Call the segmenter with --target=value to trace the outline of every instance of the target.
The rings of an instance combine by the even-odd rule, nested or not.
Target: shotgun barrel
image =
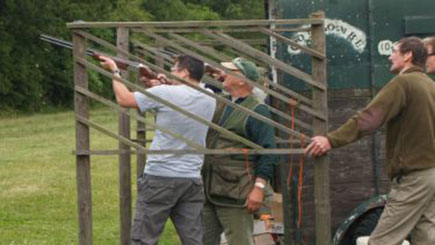
[[[105,56],[109,57],[114,60],[117,65],[119,69],[126,70],[130,67],[134,68],[138,70],[141,77],[145,77],[147,79],[158,79],[161,83],[166,84],[170,83],[166,79],[162,78],[158,78],[157,73],[152,70],[147,66],[140,63],[122,59],[101,53],[91,49],[87,49],[86,54],[92,57],[97,61],[101,61],[100,57]],[[73,50],[73,43],[68,41],[63,40],[50,36],[43,34],[40,35],[40,40],[62,47],[67,48]]]

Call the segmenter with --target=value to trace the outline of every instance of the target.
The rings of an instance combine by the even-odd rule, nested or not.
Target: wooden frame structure
[[[88,90],[87,71],[93,70],[113,79],[112,74],[89,62],[86,57],[86,53],[88,41],[113,51],[119,57],[140,62],[155,70],[188,85],[187,81],[172,76],[165,68],[172,64],[173,60],[167,51],[192,55],[215,67],[231,72],[220,65],[221,61],[228,61],[237,56],[245,57],[264,67],[278,70],[280,73],[292,76],[303,82],[309,88],[303,93],[297,92],[285,85],[264,79],[266,87],[249,80],[252,85],[275,99],[284,109],[268,106],[277,120],[272,120],[201,88],[196,89],[228,105],[272,126],[284,136],[303,137],[299,130],[315,134],[322,134],[326,132],[328,123],[327,106],[326,59],[325,50],[324,19],[323,11],[311,15],[306,19],[272,20],[207,21],[161,22],[74,22],[67,25],[73,31],[74,54],[74,79],[75,85],[76,153],[79,222],[79,244],[92,244],[92,216],[90,156],[114,154],[119,155],[119,173],[121,244],[129,244],[132,211],[130,159],[130,154],[137,154],[138,164],[138,173],[142,172],[146,154],[158,154],[181,153],[172,149],[156,151],[148,150],[145,146],[147,129],[157,129],[187,143],[192,146],[192,150],[182,152],[192,154],[238,154],[247,153],[242,149],[207,149],[192,142],[175,133],[151,123],[145,124],[145,116],[121,107],[114,103]],[[315,214],[316,245],[327,244],[331,241],[329,191],[329,156],[314,159]],[[265,149],[246,139],[224,129],[147,92],[143,87],[134,82],[129,81],[130,72],[123,72],[120,81],[132,90],[138,91],[167,106],[243,143],[249,147],[248,154],[277,154],[282,155],[303,154],[301,146],[293,148]],[[267,53],[267,49],[261,46],[264,42],[258,41],[259,36],[265,40],[272,38],[287,45],[292,45],[311,57],[312,65],[310,74],[283,62]],[[89,120],[89,99],[96,100],[119,112],[119,133],[114,133]],[[95,129],[119,141],[119,150],[94,151],[90,149],[89,136],[90,127]],[[116,46],[85,31],[93,28],[116,28],[117,34]],[[285,37],[281,32],[308,31],[311,35],[311,47],[304,47]],[[290,226],[288,209],[288,190],[283,183],[282,188],[284,199],[284,224],[287,231]],[[137,140],[132,140],[130,134],[130,119],[137,120]],[[305,115],[303,118],[292,117],[285,109],[291,106]],[[213,78],[206,76],[204,81],[218,87],[221,86]],[[285,231],[286,245],[291,243],[290,233]],[[293,128],[286,126],[286,121],[297,126]],[[154,40],[156,45],[150,45],[149,39]],[[303,25],[310,25],[310,28],[299,28]],[[128,47],[131,42],[136,48]],[[131,54],[129,50],[134,50],[135,55]],[[287,139],[278,139],[287,143]],[[285,172],[281,179],[285,179]]]

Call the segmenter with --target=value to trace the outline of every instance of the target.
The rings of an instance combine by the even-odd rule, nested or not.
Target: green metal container
[[[325,11],[326,15],[325,31],[327,35],[328,78],[329,89],[365,89],[382,87],[392,76],[389,72],[389,63],[388,58],[394,42],[405,36],[416,36],[423,37],[435,34],[435,0],[302,0],[274,0],[270,5],[274,10],[275,18],[306,18],[310,13],[320,10]],[[285,45],[278,44],[277,57],[304,70],[310,71],[308,57],[304,57],[297,51]],[[303,44],[309,44],[308,34],[303,32],[287,33],[287,36]],[[286,77],[285,82],[295,84],[290,77]]]

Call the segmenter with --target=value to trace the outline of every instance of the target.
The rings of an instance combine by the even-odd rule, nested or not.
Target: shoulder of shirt
[[[164,91],[168,89],[168,88],[172,86],[168,85],[157,85],[159,86],[155,86],[147,89],[147,91],[153,92],[154,91]]]
[[[414,83],[415,81],[415,79],[423,79],[427,78],[431,79],[423,72],[419,71],[414,71],[412,72],[406,73],[398,75],[391,80],[391,82],[399,83],[401,84]]]

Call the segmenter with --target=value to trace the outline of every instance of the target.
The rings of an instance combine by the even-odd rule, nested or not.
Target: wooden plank
[[[269,30],[265,28],[258,28],[260,32],[261,32],[270,36],[272,36],[277,39],[287,44],[299,49],[303,52],[308,54],[314,57],[316,57],[320,59],[326,59],[326,58],[325,54],[320,53],[312,49],[305,46],[301,45],[296,42],[273,31]]]
[[[151,28],[174,27],[199,27],[203,28],[210,27],[223,27],[246,26],[260,26],[262,25],[267,26],[271,24],[280,25],[296,25],[315,24],[319,24],[323,23],[323,20],[315,19],[279,19],[275,20],[254,20],[212,21],[178,21],[156,22],[90,22],[78,21],[67,23],[67,28],[115,28],[119,27],[138,28]]]
[[[184,53],[191,55],[208,63],[223,70],[227,70],[219,64],[214,61],[198,55],[190,50],[182,47],[174,42],[164,38],[162,36],[158,35],[146,30],[134,29],[134,31],[140,32],[166,43],[166,45],[170,46]],[[271,83],[270,81],[266,81],[274,88],[277,88],[291,96],[291,97],[296,99],[309,105],[311,105],[312,101],[304,96],[301,95],[279,84]],[[289,98],[269,88],[265,88],[261,85],[249,80],[248,81],[249,84],[262,90],[266,93],[271,95],[281,100],[288,104]],[[314,113],[309,107],[300,104],[296,106],[307,112],[311,114]],[[259,61],[263,62],[261,58],[255,58]]]
[[[108,136],[117,140],[122,140],[126,144],[128,144],[132,147],[137,148],[137,150],[122,151],[116,150],[95,150],[77,151],[73,151],[73,154],[78,155],[116,155],[122,153],[137,154],[138,151],[148,154],[195,154],[232,155],[242,155],[246,154],[251,155],[286,155],[290,154],[297,155],[303,155],[303,149],[288,149],[290,148],[282,149],[249,149],[245,148],[235,149],[211,149],[197,150],[193,149],[175,150],[170,149],[164,150],[152,150],[146,149],[142,146],[126,138],[122,137],[99,125],[91,121],[78,117],[77,120],[99,131]]]
[[[125,55],[130,58],[146,63],[146,61],[128,53],[116,47],[110,43],[104,40],[98,38],[88,33],[81,31],[77,31],[78,33],[99,44],[105,47],[111,48]],[[284,86],[277,84],[273,84],[273,88],[277,88],[300,101],[309,105],[311,105],[312,101],[301,95],[284,87]],[[287,104],[289,99],[286,97],[281,95],[269,88],[264,88],[262,86],[251,81],[251,85],[252,85],[260,89],[264,90],[265,93],[270,94],[278,98]],[[298,104],[297,107],[302,110],[311,114],[316,113],[309,107],[302,104]],[[138,43],[141,47],[146,48],[146,45]],[[190,52],[184,49],[183,48],[184,52]],[[316,115],[320,117],[322,115]]]
[[[239,39],[239,40],[244,42],[245,43],[252,45],[266,46],[267,44],[266,40],[262,39],[257,39],[251,38],[253,39],[246,38],[244,39]],[[210,39],[208,40],[198,41],[197,43],[201,45],[214,46],[224,45],[219,41],[211,39]]]
[[[143,88],[132,83],[127,80],[120,78],[115,77],[110,73],[95,65],[83,59],[76,60],[77,61],[92,69],[97,71],[100,73],[113,79],[117,79],[123,83],[129,88],[138,91],[142,93],[146,96],[179,112],[189,117],[210,127],[221,133],[233,138],[233,139],[246,145],[253,148],[258,149],[262,148],[262,147],[238,135],[233,133],[226,129],[221,127],[220,126],[208,121],[203,118],[181,108],[163,99],[148,92]],[[169,73],[165,73],[167,75],[174,76]]]
[[[232,58],[223,54],[219,53],[215,50],[211,48],[202,46],[201,45],[182,36],[177,34],[171,33],[168,34],[168,35],[173,38],[179,41],[184,44],[194,48],[214,57],[220,60],[221,61],[227,61],[232,60]]]
[[[231,106],[242,110],[262,121],[270,124],[270,122],[274,123],[276,127],[287,132],[296,136],[300,137],[299,133],[295,132],[289,132],[287,131],[291,129],[287,129],[278,123],[276,123],[262,116],[228,100],[216,95],[196,86],[192,86],[182,80],[178,79],[178,80],[191,87],[210,96]],[[153,69],[165,74],[169,77],[174,78],[174,76],[162,68],[150,63],[145,60],[131,54],[123,50],[118,48],[106,41],[98,38],[88,33],[81,31],[77,31],[77,32],[91,40],[105,47],[111,48],[116,50],[126,56],[133,59],[143,63]],[[178,45],[168,40],[153,33],[143,30],[139,30],[151,36],[164,44],[170,45],[177,49],[178,49],[187,54],[189,54],[199,59],[204,60],[212,65],[219,67],[224,70],[227,70],[219,64],[210,59],[208,59]],[[275,91],[271,90],[260,85],[254,82],[250,81],[250,84],[263,90],[267,93],[274,95]],[[311,109],[304,105],[298,103],[297,107],[309,113],[315,113]],[[295,120],[296,123],[300,124],[301,127],[309,129],[308,126],[301,121]],[[281,95],[281,99],[287,103],[289,103],[290,99],[286,97]]]
[[[166,75],[168,78],[176,79],[192,88],[223,102],[228,105],[245,112],[255,118],[287,133],[299,137],[303,137],[300,133],[270,119],[263,116],[244,107],[234,103],[227,99],[226,99],[198,86],[193,85],[183,79],[177,77],[163,69],[140,58],[130,54],[127,52],[115,47],[109,43],[94,36],[88,33],[83,33],[78,31],[90,39],[104,46],[113,48],[126,55],[142,62],[151,68]],[[204,60],[212,65],[216,66],[232,74],[235,74],[212,60],[199,55],[176,44],[156,34],[145,30],[140,31],[163,43],[171,46],[195,57],[199,59]],[[142,88],[135,85],[124,79],[119,80],[123,82],[129,87],[135,89],[145,94],[145,95],[162,101],[163,100],[147,92]],[[237,135],[236,135],[219,126],[219,130],[228,132],[228,133],[232,134],[232,137],[236,138],[252,145],[257,145]],[[100,72],[107,75],[108,73],[98,67],[83,60],[83,63]],[[176,106],[171,104],[172,107],[176,110],[183,113],[187,113],[199,119],[199,117]],[[251,84],[259,87],[260,85],[251,81]],[[213,124],[203,120],[202,123],[213,125]],[[290,100],[284,97],[287,102]],[[302,104],[299,108],[303,108]]]
[[[168,55],[162,52],[159,52],[159,50],[153,47],[151,47],[138,41],[133,41],[133,45],[139,47],[140,49],[135,48],[135,51],[142,49],[154,54],[155,55],[159,55],[163,57],[171,63],[173,64],[174,63],[174,59]]]
[[[89,120],[88,119],[78,115],[76,115],[76,120],[103,133],[110,137],[111,137],[125,144],[135,148],[140,149],[146,152],[148,150],[142,146],[130,140],[130,139],[112,132],[109,130]],[[124,153],[127,151],[120,151],[118,150],[117,154]],[[87,151],[77,151],[81,154],[78,155],[83,155],[83,153],[81,152],[85,152]]]
[[[289,187],[287,184],[288,173],[287,170],[287,163],[282,160],[285,160],[281,158],[280,161],[280,184],[283,200],[283,222],[285,230],[284,231],[284,243],[287,244],[293,244],[292,242],[291,235],[295,227],[291,224],[293,224],[292,220],[291,199]]]
[[[84,245],[88,245],[92,244],[92,209],[91,186],[90,163],[90,157],[77,155],[76,158],[77,183],[79,232],[79,244]],[[84,151],[89,150],[89,128],[86,124],[76,121],[76,147],[77,151]],[[74,97],[75,115],[85,118],[89,118],[89,101],[87,97],[79,93],[75,92]],[[88,87],[87,67],[78,62],[74,62],[74,80],[75,86],[85,89],[89,88]],[[86,39],[79,35],[73,33],[74,53],[74,58],[86,58]]]
[[[170,32],[179,33],[190,33],[201,32],[203,28],[160,28],[156,29],[153,29],[153,32],[158,33],[166,33]],[[248,27],[246,28],[230,28],[220,29],[224,32],[229,33],[254,33],[258,32],[258,28],[256,27]],[[312,29],[308,28],[277,28],[273,30],[276,32],[296,32],[309,31]]]
[[[226,62],[232,60],[232,58],[218,53],[213,49],[212,48],[204,47],[188,39],[176,34],[171,34],[170,32],[169,36],[172,37],[189,46],[199,50],[209,55],[211,55],[220,61],[224,61]],[[284,92],[291,96],[297,95],[300,95],[278,84],[272,84],[270,80],[266,79],[268,80],[266,81],[270,86],[281,89]],[[257,88],[261,88],[266,93],[274,90],[271,90],[267,91],[264,87],[261,86]],[[280,114],[275,108],[274,112],[278,115],[282,116],[284,114]],[[305,123],[305,125],[301,122],[300,121],[297,123],[301,123],[306,129],[307,125]]]
[[[131,156],[127,153],[120,153],[118,157],[119,165],[119,191],[120,213],[120,243],[123,245],[127,245],[131,243],[130,234],[131,234],[132,206],[131,179]],[[130,137],[130,119],[127,113],[118,113],[118,134],[129,139]],[[117,28],[117,47],[128,52],[129,48],[129,29],[125,28]],[[120,151],[127,151],[130,149],[128,145],[121,142],[120,141],[118,146]],[[128,71],[122,71],[121,75],[124,79],[128,79],[129,77]],[[118,52],[117,56],[125,59],[126,56]]]
[[[267,104],[264,104],[270,111],[276,115],[280,116],[282,118],[287,120],[291,122],[292,121],[294,120],[297,125],[311,132],[312,132],[312,126],[296,118],[293,118],[284,112],[277,109]],[[217,81],[213,78],[205,74],[204,78],[203,76],[203,81],[216,87],[223,90],[221,83]],[[149,47],[145,46],[143,47],[148,51],[153,52],[153,54],[158,54],[156,53],[158,52],[153,49],[149,49]],[[173,65],[170,63],[165,61],[165,65]],[[141,51],[137,50],[136,52],[140,53],[144,51]]]
[[[204,33],[209,36],[213,38],[217,39],[232,47],[243,51],[250,56],[258,58],[263,60],[269,62],[274,65],[279,69],[290,74],[303,81],[319,89],[324,90],[326,89],[326,86],[320,83],[314,79],[308,74],[277,59],[273,59],[268,55],[250,46],[245,44],[230,36],[226,34],[221,32],[211,31],[205,30]]]
[[[242,49],[244,53],[248,54],[252,57],[256,59],[262,59],[269,62],[284,71],[300,79],[297,75],[289,70],[295,69],[301,74],[309,75],[298,70],[290,66],[259,51],[245,44],[239,43],[236,39],[232,38],[230,40],[226,40],[225,43],[236,48]],[[324,114],[300,103],[296,107],[304,111],[321,119],[326,119]],[[285,103],[289,104],[290,98],[283,96],[268,88],[262,88],[267,93],[284,102]],[[212,33],[207,31],[208,34],[213,37],[218,38],[224,41],[224,40],[230,36],[220,37]],[[273,86],[280,87],[281,90],[284,91],[282,85],[276,84],[274,82]],[[299,95],[295,98],[299,99],[304,96]],[[324,87],[324,85],[319,84],[314,81],[320,87]],[[280,66],[275,64],[282,64]],[[313,81],[310,77],[309,79]],[[291,92],[294,94],[296,92]]]
[[[139,142],[137,142],[145,148],[146,148],[147,139],[146,138],[147,132],[146,128],[146,124],[144,121],[140,120],[136,120],[137,124],[136,133],[136,137]],[[145,166],[146,159],[146,155],[143,151],[139,149],[137,153],[137,180],[143,174]],[[138,113],[140,117],[146,118],[146,113],[143,113],[138,110]],[[140,75],[138,74],[137,73],[136,79],[136,83],[140,83],[139,80]],[[137,183],[137,190],[138,188],[138,181],[136,181]]]
[[[181,79],[174,76],[168,72],[145,61],[151,68],[159,71],[167,76],[177,80],[195,89],[216,99],[225,103],[226,104],[242,111],[257,119],[285,132],[293,135],[297,137],[301,137],[301,134],[283,125],[252,111],[230,101],[206,90],[199,87],[190,85]],[[219,68],[230,74],[237,76],[240,76],[222,66],[218,63],[214,61],[203,56],[197,54],[176,44],[171,41],[164,38],[154,33],[144,30],[139,31],[142,32],[153,38],[160,40],[166,44],[175,48],[183,52],[199,59],[203,60],[211,65]],[[260,85],[252,81],[248,80],[250,84],[254,86],[263,88],[266,92],[271,89],[264,88]],[[306,112],[314,113],[316,117],[317,116],[321,117],[319,113],[310,109]],[[290,104],[290,98],[281,95],[286,102]],[[301,104],[299,108],[303,108]],[[272,94],[272,92],[269,93]]]
[[[331,241],[331,210],[330,205],[329,156],[327,155],[325,156],[314,159],[314,176],[315,212],[315,220],[316,242],[317,245],[329,245]],[[324,89],[320,89],[317,87],[313,87],[313,98],[314,102],[313,107],[316,110],[323,111],[327,117],[328,112],[327,101],[327,92],[326,87],[327,83],[326,66],[326,60],[322,59],[312,58],[312,73],[313,79],[320,82],[324,85]],[[321,53],[325,53],[326,47],[325,41],[324,26],[323,24],[312,25],[312,45],[314,49]],[[315,118],[313,119],[314,135],[324,135],[328,130],[328,121]],[[324,12],[320,11],[311,15],[312,18],[324,19]]]
[[[119,112],[120,113],[127,113],[130,117],[142,122],[143,123],[147,122],[146,121],[146,119],[137,114],[135,114],[131,111],[121,107],[117,104],[87,90],[82,89],[75,86],[75,90],[85,95],[106,105]],[[196,149],[205,149],[204,147],[196,143],[195,142],[165,128],[157,125],[151,122],[146,123],[148,124],[151,128],[152,127],[161,131],[166,134],[170,135],[175,138],[180,140],[186,143],[192,147]]]
[[[273,60],[277,61],[281,64],[283,64],[288,67],[292,67],[283,63],[283,62],[269,56],[245,44],[240,43],[236,45],[237,40],[232,38],[230,42],[229,40],[226,44],[235,46],[242,45],[238,48],[243,49],[242,47],[249,47],[242,52],[249,54],[252,58],[257,59],[262,59],[266,61],[275,66]],[[277,83],[273,83],[269,82],[270,85],[277,88],[291,96],[300,102],[304,102],[308,104],[312,105],[313,102],[305,97]],[[325,119],[325,116],[321,112],[313,110],[313,109],[303,104],[298,103],[296,107],[304,111],[321,119]],[[280,96],[282,95],[274,92],[272,93],[270,88],[265,88],[264,91],[285,103],[289,104],[289,98]],[[215,35],[216,38],[222,38],[217,36]],[[288,70],[284,72],[290,73],[289,72]],[[289,73],[292,75],[294,76],[296,75]],[[210,34],[213,35],[215,34]],[[281,67],[276,67],[279,68]]]

